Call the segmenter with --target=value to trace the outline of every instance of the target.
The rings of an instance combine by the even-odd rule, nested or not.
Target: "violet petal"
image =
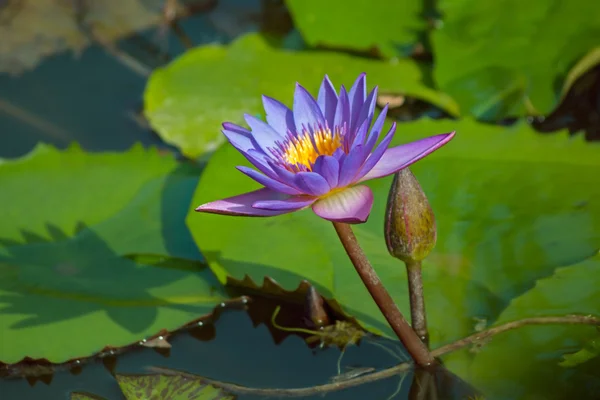
[[[246,151],[255,148],[256,143],[253,141],[251,132],[243,127],[236,125],[232,123],[223,123],[223,128],[222,132],[226,137],[231,144],[239,151]]]
[[[367,139],[365,146],[365,150],[370,153],[373,149],[377,141],[384,126],[387,113],[388,109],[388,105],[386,104],[375,121]]]
[[[268,152],[268,149],[274,147],[275,142],[284,140],[283,136],[277,132],[269,125],[263,121],[249,114],[245,114],[244,117],[247,123],[250,127],[252,131],[252,135],[261,149],[266,152]]]
[[[253,204],[252,207],[265,210],[278,211],[296,211],[307,207],[313,204],[317,199],[316,197],[304,196],[296,196],[285,199],[279,200],[268,200],[258,201]]]
[[[269,176],[275,180],[277,176],[269,164],[269,157],[262,152],[254,149],[251,149],[246,152],[241,152],[250,162],[253,165],[261,172]]]
[[[365,160],[364,146],[358,145],[351,150],[342,161],[340,165],[338,187],[344,187],[348,185],[353,182],[355,177],[358,173],[362,166]]]
[[[339,169],[339,165],[338,161],[335,157],[323,155],[318,157],[313,167],[313,171],[324,177],[327,182],[331,188],[335,188],[338,183]]]
[[[266,187],[275,191],[281,192],[290,195],[298,195],[302,193],[300,191],[285,184],[277,180],[271,178],[258,172],[250,168],[243,166],[239,166],[236,168],[243,173],[256,181]]]
[[[366,73],[361,73],[351,88],[349,93],[350,105],[350,117],[349,130],[352,132],[356,127],[359,115],[366,98]]]
[[[307,129],[316,127],[315,125],[325,126],[325,119],[318,105],[310,93],[303,87],[297,83],[294,95],[293,114],[297,133],[300,134]]]
[[[340,94],[335,112],[333,126],[330,128],[333,129],[336,127],[341,128],[345,122],[349,121],[350,115],[350,104],[349,100],[348,95],[344,86],[342,85],[340,90]]]
[[[330,195],[317,201],[312,207],[313,211],[320,217],[331,221],[349,223],[362,223],[367,221],[373,205],[373,194],[370,188],[361,184],[360,186],[351,187],[339,192]]]
[[[396,127],[396,123],[394,122],[391,127],[389,131],[372,153],[368,157],[364,163],[360,171],[356,177],[357,181],[367,174],[379,161],[388,147],[394,135]]]
[[[317,103],[319,107],[323,113],[326,121],[329,127],[333,129],[334,118],[338,101],[338,96],[334,86],[331,81],[326,74],[320,87],[317,99]]]
[[[294,118],[291,110],[282,103],[277,100],[264,95],[262,97],[264,109],[265,109],[267,123],[277,132],[282,136],[286,135],[288,131],[295,132]]]
[[[320,175],[314,172],[299,172],[295,174],[294,181],[295,185],[307,195],[316,196],[320,196],[329,192],[331,188],[330,187],[326,179]]]
[[[228,198],[207,203],[196,208],[195,211],[200,212],[238,216],[265,217],[274,216],[288,213],[294,210],[284,210],[278,211],[264,210],[253,208],[251,205],[258,201],[277,200],[288,198],[288,196],[279,192],[273,191],[267,188],[263,188],[256,191],[246,193]]]
[[[437,135],[402,145],[387,149],[380,159],[370,171],[359,180],[360,182],[389,175],[408,166],[426,156],[444,145],[454,137],[455,132]]]
[[[363,145],[364,147],[366,136],[367,138],[367,133],[371,122],[365,119],[360,127],[356,130],[355,135],[351,144],[350,149],[351,149],[358,145]]]
[[[368,120],[369,127],[373,118],[376,104],[378,89],[377,85],[369,94],[361,109],[359,113],[357,125],[363,123],[362,121]]]

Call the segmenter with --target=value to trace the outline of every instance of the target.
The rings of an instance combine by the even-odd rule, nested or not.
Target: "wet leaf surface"
[[[215,306],[228,299],[220,284],[200,261],[200,256],[183,224],[191,193],[197,181],[198,169],[179,165],[170,157],[161,156],[155,151],[136,147],[126,153],[85,154],[75,146],[64,152],[40,145],[36,150],[24,158],[0,163],[0,178],[3,183],[2,209],[8,210],[0,227],[0,336],[0,362],[15,363],[27,356],[56,363],[79,357],[87,357],[105,348],[125,346],[165,330],[172,330],[200,317],[211,314]]]
[[[381,0],[366,2],[359,0],[331,0],[324,2],[317,0],[288,0],[287,3],[296,26],[300,31],[305,41],[311,46],[320,45],[365,51],[376,47],[383,56],[390,57],[409,54],[418,39],[418,35],[425,29],[425,21],[421,16],[423,5],[421,1],[413,0],[390,2]]]
[[[225,121],[243,123],[243,113],[256,114],[263,113],[260,95],[265,94],[290,105],[292,99],[293,85],[296,80],[312,91],[316,91],[324,75],[328,74],[336,86],[343,84],[349,88],[360,72],[367,72],[370,80],[377,83],[382,91],[401,93],[427,101],[454,115],[458,109],[451,98],[428,87],[423,83],[423,74],[419,65],[411,60],[388,62],[360,58],[333,52],[317,51],[293,52],[271,48],[262,36],[251,34],[242,37],[229,46],[214,45],[193,49],[174,61],[165,68],[156,70],[150,79],[145,92],[145,113],[152,126],[165,141],[179,147],[185,155],[194,158],[215,149],[224,141],[220,125]]]
[[[567,2],[562,0],[521,2],[515,0],[492,2],[473,0],[443,0],[437,3],[443,19],[439,26],[431,35],[435,59],[434,78],[440,89],[453,96],[460,105],[462,114],[470,114],[489,121],[497,121],[503,118],[527,114],[538,114],[547,115],[559,101],[562,86],[570,69],[589,51],[597,45],[600,34],[600,20],[591,16],[600,14],[600,3],[591,4],[581,0]]]
[[[446,366],[453,371],[463,371],[462,376],[475,386],[498,399],[530,398],[551,399],[579,398],[594,398],[600,391],[600,358],[595,358],[583,363],[582,359],[572,368],[566,368],[560,365],[564,355],[569,354],[598,338],[598,328],[593,326],[564,325],[560,326],[531,326],[504,333],[493,338],[491,342],[478,349],[473,348],[446,356]],[[495,325],[529,316],[560,315],[565,314],[600,315],[600,253],[586,260],[569,266],[557,268],[551,276],[539,279],[531,289],[512,300],[495,321]]]
[[[568,139],[564,133],[546,137],[537,134],[524,122],[505,128],[481,124],[467,119],[462,121],[422,121],[400,125],[395,140],[396,144],[455,129],[458,135],[449,145],[411,167],[428,196],[437,219],[439,236],[437,247],[424,264],[424,282],[432,346],[436,347],[473,333],[479,320],[490,326],[511,306],[511,302],[535,287],[537,281],[553,275],[557,268],[578,263],[592,256],[600,246],[600,209],[594,198],[600,195],[595,181],[600,168],[597,146],[586,144],[581,137]],[[308,279],[326,298],[335,298],[344,310],[370,329],[392,337],[391,332],[351,266],[332,228],[308,210],[273,218],[248,218],[201,214],[190,211],[187,224],[215,274],[223,283],[231,277],[240,281],[246,274],[255,283],[269,275],[285,289],[295,288],[302,279]],[[382,235],[384,210],[390,178],[370,182],[375,195],[375,205],[368,223],[354,227],[358,238],[381,278],[403,310],[409,310],[404,266],[388,255]],[[231,146],[225,145],[215,153],[202,177],[194,198],[195,205],[252,190],[257,186],[233,167],[247,163]],[[574,281],[559,300],[569,304],[579,291]],[[456,361],[451,369],[463,377],[468,371],[466,364]],[[542,311],[542,303],[529,308],[530,316]],[[511,352],[511,347],[498,346],[498,351]],[[495,387],[485,384],[482,392]],[[499,385],[507,382],[497,375]]]

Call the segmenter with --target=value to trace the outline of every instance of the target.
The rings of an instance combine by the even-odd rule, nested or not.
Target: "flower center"
[[[290,166],[294,166],[311,171],[314,164],[317,158],[322,155],[326,155],[331,156],[342,145],[342,136],[339,129],[332,130],[328,128],[321,128],[312,132],[305,131],[297,137],[291,137],[282,145],[282,159]]]

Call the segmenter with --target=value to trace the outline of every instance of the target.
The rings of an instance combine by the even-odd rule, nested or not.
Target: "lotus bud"
[[[422,261],[428,255],[435,245],[437,236],[435,218],[426,196],[416,178],[407,167],[395,173],[388,198],[385,221],[385,238],[388,250],[391,255],[409,264]]]

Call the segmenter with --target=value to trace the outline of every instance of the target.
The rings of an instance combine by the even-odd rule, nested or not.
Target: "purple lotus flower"
[[[359,184],[365,181],[389,175],[412,164],[445,144],[454,136],[454,132],[430,137],[388,149],[396,128],[395,123],[377,146],[377,142],[383,127],[388,108],[386,104],[372,126],[377,95],[377,87],[367,94],[365,73],[359,76],[349,92],[342,86],[338,95],[332,83],[326,75],[323,81],[316,101],[306,89],[296,83],[292,110],[273,98],[263,96],[263,102],[266,113],[266,123],[246,113],[245,118],[250,130],[231,123],[223,123],[223,132],[231,144],[247,158],[260,172],[244,166],[236,168],[265,187],[259,190],[212,202],[199,206],[195,211],[240,216],[275,216],[300,210],[310,206],[317,215],[329,221],[352,223],[361,223],[367,220],[373,204],[373,195],[370,187]]]

